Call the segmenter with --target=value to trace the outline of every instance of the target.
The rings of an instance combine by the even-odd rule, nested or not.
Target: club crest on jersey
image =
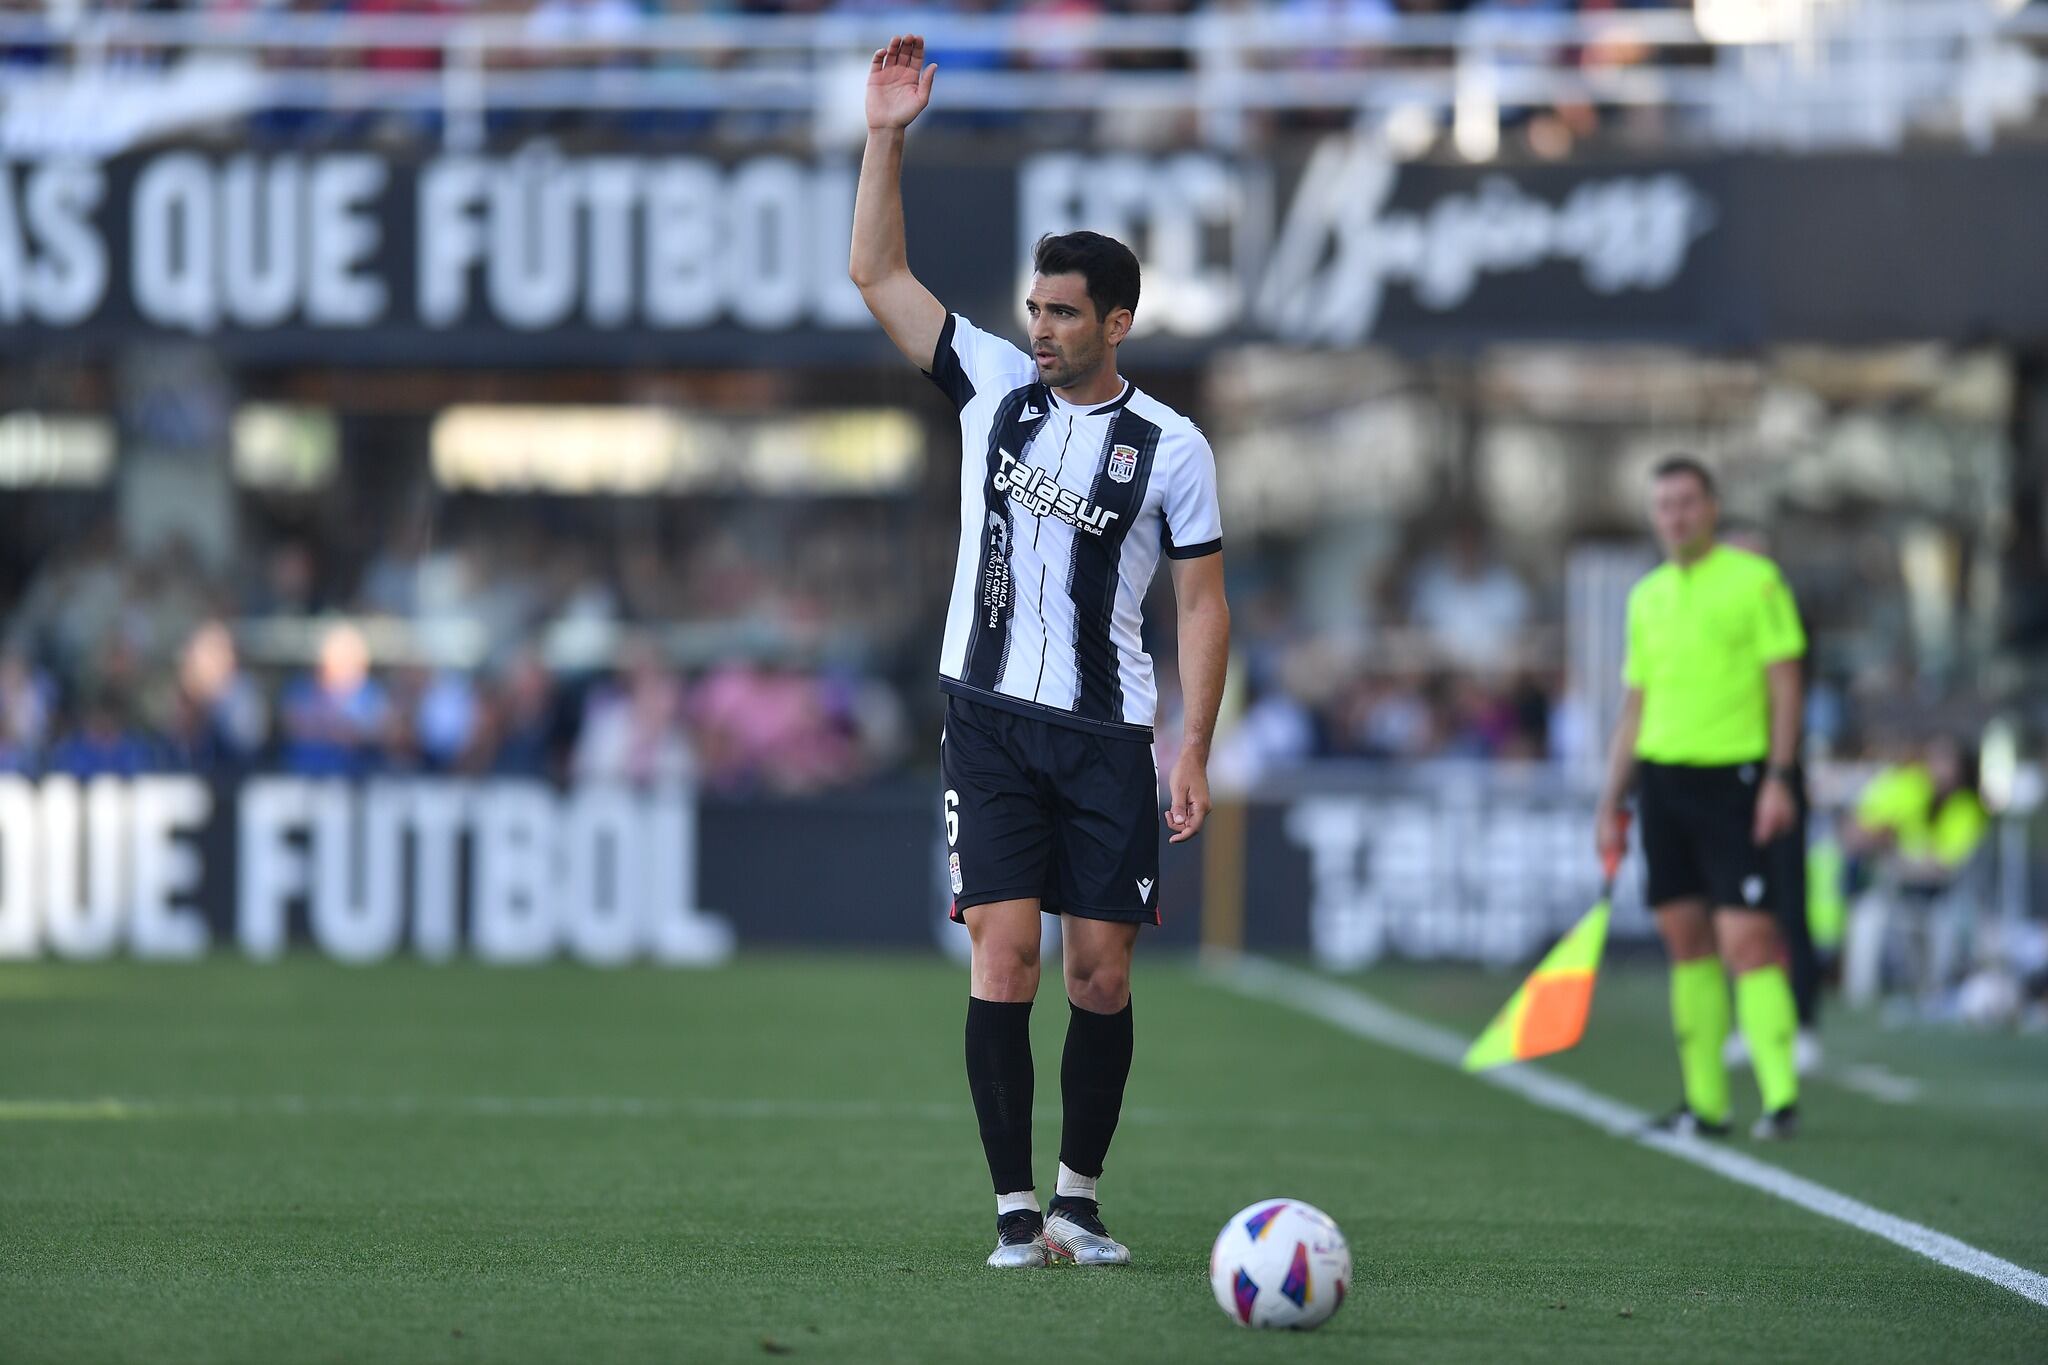
[[[1135,447],[1123,444],[1112,445],[1106,468],[1107,476],[1115,483],[1129,483],[1135,475],[1139,454]]]
[[[992,483],[997,493],[1005,493],[1021,507],[1039,517],[1053,516],[1091,535],[1100,536],[1120,514],[1098,507],[1081,494],[1061,486],[1055,477],[1036,467],[1023,463],[1006,450],[999,450],[1000,465]]]

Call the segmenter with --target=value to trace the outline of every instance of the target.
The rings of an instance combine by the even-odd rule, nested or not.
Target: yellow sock
[[[1743,973],[1736,981],[1735,1002],[1739,1025],[1748,1045],[1764,1108],[1771,1113],[1797,1103],[1799,1089],[1796,1062],[1796,1005],[1785,970],[1775,964]]]
[[[1673,1027],[1676,1034],[1686,1105],[1697,1118],[1713,1123],[1727,1123],[1730,1111],[1729,1079],[1721,1053],[1730,1029],[1729,994],[1725,975],[1718,959],[1709,957],[1673,964],[1670,984]]]

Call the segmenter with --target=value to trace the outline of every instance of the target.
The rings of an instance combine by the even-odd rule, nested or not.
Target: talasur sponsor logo
[[[1061,486],[1056,478],[1039,468],[1023,463],[1006,450],[999,450],[1000,465],[993,481],[996,492],[1003,493],[1025,510],[1039,517],[1052,516],[1092,535],[1100,536],[1119,515],[1096,505],[1079,493]]]

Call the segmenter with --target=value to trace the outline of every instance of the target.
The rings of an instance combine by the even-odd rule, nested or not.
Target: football
[[[1231,1217],[1214,1241],[1210,1265],[1212,1287],[1219,1305],[1233,1321],[1247,1327],[1309,1329],[1322,1325],[1343,1303],[1349,1288],[1353,1265],[1346,1240],[1334,1220],[1311,1205],[1288,1198],[1256,1201]]]

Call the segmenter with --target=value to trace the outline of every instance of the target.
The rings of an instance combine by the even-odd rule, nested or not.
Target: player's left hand
[[[1753,825],[1753,841],[1759,846],[1767,845],[1780,835],[1792,829],[1796,821],[1795,803],[1788,787],[1782,779],[1772,777],[1767,778],[1760,789],[1755,809]]]
[[[1175,764],[1169,780],[1168,793],[1171,804],[1164,814],[1167,823],[1175,832],[1170,836],[1169,843],[1181,843],[1198,834],[1211,807],[1205,759],[1184,751]]]

